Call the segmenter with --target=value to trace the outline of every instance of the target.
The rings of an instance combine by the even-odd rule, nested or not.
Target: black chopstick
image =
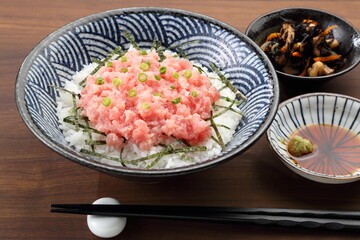
[[[298,226],[314,228],[317,227],[322,227],[330,229],[360,229],[360,211],[317,210],[293,209],[265,208],[250,208],[228,207],[185,206],[133,205],[103,205],[81,204],[53,204],[50,212],[108,216],[115,216],[134,217],[181,220],[204,221],[220,222],[243,223],[274,224],[288,226]]]
[[[85,210],[90,211],[107,212],[111,214],[115,212],[119,212],[123,213],[130,212],[136,213],[155,212],[160,213],[167,212],[182,212],[180,213],[190,212],[195,214],[204,213],[226,213],[249,214],[253,214],[275,216],[284,216],[305,217],[350,219],[360,219],[360,211],[323,210],[292,209],[278,208],[252,208],[230,207],[204,206],[184,206],[150,205],[125,205],[85,204],[52,204],[51,208],[74,209]]]

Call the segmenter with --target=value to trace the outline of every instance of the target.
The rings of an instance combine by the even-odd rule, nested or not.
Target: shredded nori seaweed
[[[216,66],[214,63],[210,63],[209,65],[212,70],[217,74],[222,82],[234,93],[235,93],[236,97],[244,101],[248,101],[247,100],[246,96],[239,92],[232,84],[220,71]]]

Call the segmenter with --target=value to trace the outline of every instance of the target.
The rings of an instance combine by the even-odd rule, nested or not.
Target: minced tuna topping
[[[143,150],[148,150],[153,146],[163,142],[171,136],[185,141],[192,145],[197,145],[211,138],[211,131],[210,122],[205,120],[211,117],[212,104],[219,99],[220,95],[217,89],[211,85],[210,80],[206,75],[199,73],[189,60],[174,57],[167,55],[165,60],[160,62],[159,57],[155,50],[146,52],[135,50],[130,50],[120,58],[107,63],[95,74],[87,77],[86,86],[82,91],[78,106],[82,108],[82,115],[87,116],[93,127],[107,135],[106,140],[108,145],[121,149],[125,139],[137,145]]]

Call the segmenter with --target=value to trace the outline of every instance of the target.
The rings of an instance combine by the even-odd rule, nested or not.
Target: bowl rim
[[[281,154],[275,150],[275,145],[274,141],[270,138],[270,131],[272,123],[269,127],[266,132],[266,137],[270,146],[273,151],[284,164],[292,170],[297,173],[296,171],[299,171],[304,174],[314,178],[319,178],[324,180],[333,181],[335,180],[340,182],[348,180],[356,180],[360,179],[360,173],[354,176],[348,175],[332,175],[319,173],[311,171],[296,164],[292,163]],[[308,93],[296,96],[292,98],[286,100],[280,103],[278,107],[278,111],[286,105],[297,100],[301,99],[305,99],[311,97],[322,96],[335,97],[339,97],[357,102],[360,104],[360,99],[350,96],[342,94],[326,92],[316,92],[312,93]]]
[[[256,142],[265,131],[275,116],[279,100],[279,87],[278,78],[275,70],[265,53],[247,36],[233,27],[216,19],[200,14],[183,10],[170,8],[150,7],[135,7],[127,8],[115,9],[97,13],[86,16],[73,21],[59,28],[51,33],[38,43],[28,54],[20,66],[16,79],[15,86],[15,92],[16,104],[21,117],[26,125],[32,133],[48,147],[63,156],[77,163],[105,173],[132,177],[160,177],[176,175],[182,175],[194,172],[211,167],[230,159],[243,152]],[[29,69],[36,57],[47,44],[64,33],[69,31],[75,27],[110,16],[125,14],[134,14],[149,12],[167,13],[174,15],[188,16],[209,22],[230,32],[253,48],[264,62],[272,82],[272,100],[266,118],[254,134],[247,139],[244,143],[237,147],[234,147],[224,155],[211,158],[204,161],[180,167],[165,169],[154,169],[150,170],[146,169],[130,168],[126,168],[106,165],[91,159],[91,157],[81,154],[75,150],[71,151],[48,137],[36,126],[29,114],[26,106],[24,88],[26,84],[26,77]]]
[[[360,33],[358,29],[348,21],[342,17],[339,16],[333,13],[320,9],[311,8],[305,7],[291,7],[287,8],[283,8],[271,11],[263,14],[256,18],[250,23],[245,31],[245,33],[248,37],[248,35],[254,25],[261,19],[265,17],[286,11],[306,10],[309,11],[316,12],[324,14],[329,15],[342,22],[343,22],[350,27],[356,32],[359,39],[360,39]],[[308,81],[322,81],[337,77],[346,73],[350,71],[356,67],[360,62],[360,57],[358,57],[353,64],[346,68],[341,71],[328,75],[314,77],[293,75],[285,73],[276,69],[275,70],[278,74],[284,77],[289,79],[291,78],[295,78],[299,80]],[[360,43],[358,47],[360,48]]]

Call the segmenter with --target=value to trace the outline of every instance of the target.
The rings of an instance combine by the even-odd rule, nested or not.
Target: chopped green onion
[[[198,95],[197,90],[196,92],[195,90],[191,92],[191,96],[193,97],[197,97]]]
[[[107,107],[108,106],[111,104],[111,99],[107,97],[105,97],[104,99],[103,97],[102,104]]]
[[[147,51],[145,50],[141,50],[139,51],[140,55],[147,55]]]
[[[147,81],[148,77],[146,73],[139,73],[138,75],[138,79],[140,82],[144,82]]]
[[[124,56],[120,58],[121,63],[122,62],[126,62],[127,61],[127,57]]]
[[[159,71],[161,75],[162,74],[166,73],[167,68],[163,66],[164,67],[160,67]]]
[[[105,83],[105,81],[103,77],[98,77],[95,81],[95,82],[97,85],[101,85]]]
[[[113,67],[113,63],[111,62],[107,62],[106,65],[108,67]]]
[[[154,78],[157,80],[161,80],[161,77],[158,75],[154,75]]]
[[[172,75],[173,78],[178,79],[179,78],[179,74],[176,72],[175,71]]]
[[[171,89],[175,89],[176,87],[173,85],[170,86]]]
[[[145,71],[149,70],[150,66],[148,63],[144,62],[140,64],[139,68],[144,71]]]
[[[184,77],[188,79],[189,78],[192,76],[192,72],[189,70],[185,70],[183,74]]]
[[[163,96],[161,93],[154,93],[154,96],[164,97]]]
[[[118,78],[114,78],[112,81],[112,84],[115,86],[120,86],[122,84],[122,80]]]
[[[150,109],[151,106],[150,105],[148,102],[145,102],[141,104],[141,108],[144,110],[146,110]]]
[[[135,97],[137,94],[136,90],[134,89],[132,89],[128,91],[128,96],[131,97]]]
[[[121,70],[122,71],[125,73],[128,72],[128,69],[124,67],[122,67]]]
[[[172,98],[171,103],[176,104],[180,103],[181,99],[180,97],[178,98],[173,99]]]

